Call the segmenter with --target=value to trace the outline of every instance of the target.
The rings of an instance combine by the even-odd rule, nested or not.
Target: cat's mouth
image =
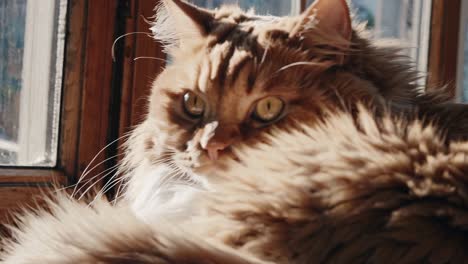
[[[185,151],[175,154],[174,153],[173,159],[174,163],[180,168],[185,171],[203,171],[209,169],[218,169],[220,164],[227,160],[238,160],[238,158],[235,154],[231,147],[229,147],[224,149],[215,151],[217,153],[210,153],[210,151],[201,149],[188,149]]]
[[[223,158],[230,158],[234,157],[233,150],[232,152],[231,148],[225,148],[227,149],[218,150],[214,150],[210,149],[206,151],[207,155],[211,161],[215,162]]]

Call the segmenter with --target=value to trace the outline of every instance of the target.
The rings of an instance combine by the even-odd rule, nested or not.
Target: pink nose
[[[209,158],[212,160],[217,160],[219,156],[219,151],[221,151],[225,149],[230,146],[230,143],[226,142],[210,141],[207,145],[206,149],[208,153]]]

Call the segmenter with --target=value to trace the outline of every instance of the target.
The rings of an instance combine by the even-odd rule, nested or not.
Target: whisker
[[[310,62],[296,62],[294,63],[289,64],[285,66],[284,66],[277,71],[276,73],[278,73],[282,71],[286,70],[293,67],[300,66],[319,66],[323,65],[322,63]]]
[[[104,194],[112,188],[111,186],[108,190],[106,190],[109,186],[110,185],[112,184],[114,180],[117,181],[121,180],[122,178],[123,180],[123,176],[122,175],[118,176],[119,175],[117,171],[108,181],[102,188],[102,193]],[[116,177],[115,179],[113,178]]]
[[[113,202],[111,203],[115,206],[117,204],[118,200],[119,200],[124,196],[123,192],[121,195],[115,197]]]
[[[92,201],[87,205],[89,206],[93,205],[95,201],[99,198],[100,198],[106,194],[107,192],[108,191],[113,188],[116,184],[118,184],[120,179],[118,178],[116,178],[110,186],[109,184],[109,189],[107,190],[102,190],[98,192],[98,193],[93,200],[94,201]]]
[[[90,173],[101,165],[108,161],[120,156],[125,155],[125,153],[121,153],[117,154],[106,159],[97,164],[90,169],[84,174],[83,173],[81,177],[85,177]]]
[[[113,61],[115,62],[115,46],[118,41],[123,38],[130,35],[139,34],[143,34],[149,36],[147,37],[151,37],[151,34],[148,32],[129,32],[131,33],[127,33],[120,36],[115,39],[112,45],[111,52]]]
[[[148,20],[145,16],[141,15],[140,16],[144,21],[146,23],[149,25],[152,25],[153,23],[153,21]]]
[[[119,201],[117,200],[124,196],[124,191],[128,183],[128,181],[125,181],[125,178],[122,179],[122,184],[118,186],[114,199],[113,203],[114,205]]]
[[[81,183],[82,179],[83,179],[90,173],[102,164],[119,156],[124,155],[124,153],[120,153],[120,154],[115,155],[104,160],[96,165],[85,173],[82,173],[82,174],[79,179],[77,183],[75,185],[75,189],[79,183]],[[74,196],[75,192],[75,190],[72,193],[72,197]],[[94,175],[93,179],[95,177]]]
[[[267,47],[266,47],[261,60],[260,65],[262,65],[266,59],[270,46],[270,44],[268,44]]]
[[[151,59],[161,61],[166,62],[166,60],[159,58],[155,57],[151,57],[142,56],[134,58],[134,61],[136,61],[140,59]]]
[[[115,178],[111,181],[108,182],[112,184],[110,184],[104,189],[102,191],[103,196],[105,194],[118,184],[123,178],[121,177],[117,177]]]
[[[107,169],[85,181],[80,188],[76,189],[76,187],[75,186],[76,192],[75,189],[71,196],[72,197],[74,197],[75,194],[79,193],[81,189],[83,189],[86,185],[87,184],[91,181],[104,174],[115,169],[118,169],[118,164],[115,165]]]
[[[117,142],[122,139],[130,136],[130,134],[126,135],[124,135],[111,142],[101,149],[93,158],[89,163],[85,169],[80,176],[76,184],[78,185],[83,178],[83,176],[87,171],[92,164],[96,159],[102,152],[113,144]]]
[[[78,199],[79,200],[81,200],[93,187],[97,185],[100,181],[96,181],[90,185],[83,193]],[[118,169],[114,168],[103,176],[101,177],[104,178],[111,174],[112,173],[113,173]]]

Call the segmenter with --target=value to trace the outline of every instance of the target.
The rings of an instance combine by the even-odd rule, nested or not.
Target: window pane
[[[260,14],[281,15],[288,15],[293,11],[292,5],[297,1],[279,0],[194,0],[190,1],[197,5],[209,8],[213,8],[218,7],[223,4],[238,4],[242,9],[247,10],[251,8],[255,9],[256,13]]]
[[[417,69],[421,72],[427,72],[430,29],[430,21],[432,0],[350,0],[358,21],[367,21],[367,25],[368,29],[372,30],[376,38],[396,38],[401,40],[408,47],[405,51],[408,55],[412,57],[416,63]],[[308,0],[309,5],[315,0]],[[423,78],[420,82],[424,83]]]
[[[464,60],[463,69],[463,81],[462,88],[461,101],[467,103],[468,101],[468,27],[465,26],[465,37],[464,42],[465,44],[462,56],[463,56]],[[467,23],[466,20],[465,23]]]
[[[457,73],[459,77],[458,78],[457,87],[460,87],[457,92],[457,96],[460,101],[464,103],[468,103],[468,3],[464,1],[461,3],[462,7],[460,22],[460,32],[461,32],[460,36],[461,42],[459,50],[459,68]]]
[[[62,0],[9,0],[0,2],[0,68],[0,165],[19,166],[41,166],[48,167],[55,166],[57,149],[59,105],[63,58],[64,28],[66,1]]]

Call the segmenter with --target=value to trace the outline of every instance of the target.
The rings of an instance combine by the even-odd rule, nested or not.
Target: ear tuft
[[[210,27],[214,20],[214,16],[211,12],[180,0],[163,0],[157,8],[155,20],[151,28],[155,39],[162,42],[167,51],[176,46],[184,45],[185,42],[202,38],[209,34]]]
[[[313,28],[317,29],[322,32],[328,34],[343,43],[340,48],[345,49],[349,48],[352,36],[352,29],[351,16],[349,6],[346,0],[316,0],[308,9],[301,14],[301,19],[292,31],[291,35],[299,35],[303,37],[305,43],[309,42],[313,42],[314,36],[310,34],[310,29]],[[339,60],[342,61],[343,57]]]
[[[156,12],[155,19],[152,23],[152,25],[150,29],[152,33],[154,38],[162,44],[166,52],[175,47],[178,46],[179,40],[179,36],[176,31],[174,25],[175,23],[169,13],[165,5],[162,3],[156,6]]]

